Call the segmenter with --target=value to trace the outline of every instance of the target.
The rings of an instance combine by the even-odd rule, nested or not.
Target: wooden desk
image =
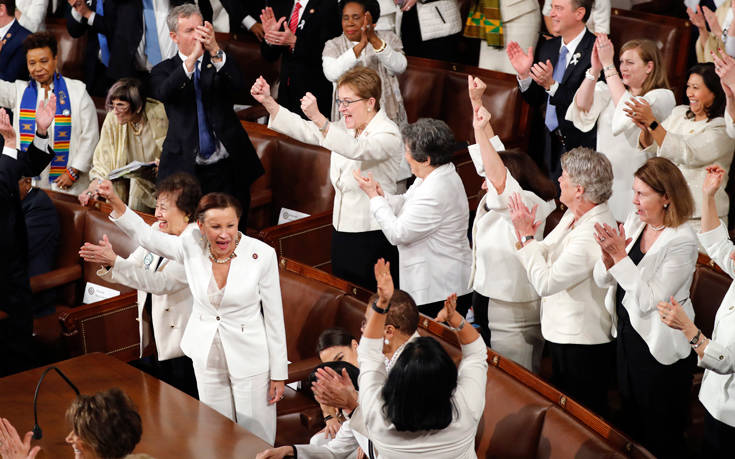
[[[143,424],[143,435],[134,452],[148,454],[157,459],[173,458],[253,458],[258,452],[270,447],[267,443],[212,409],[172,387],[116,359],[100,353],[92,353],[54,364],[76,385],[82,394],[90,394],[113,387],[118,387],[128,394],[138,408]],[[65,411],[77,395],[56,372],[52,371],[46,375],[39,394],[38,407],[39,424],[43,431],[43,438],[32,443],[43,446],[39,458],[72,458],[74,453],[64,440],[71,427],[65,422]],[[8,418],[22,436],[33,428],[33,395],[39,377],[46,366],[0,379],[0,416]]]

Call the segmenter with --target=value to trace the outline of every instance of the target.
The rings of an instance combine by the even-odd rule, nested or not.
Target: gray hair
[[[413,159],[419,162],[424,162],[430,158],[430,165],[436,167],[450,162],[452,157],[455,140],[453,132],[445,122],[440,120],[427,118],[422,118],[411,124],[404,124],[401,128],[401,132],[404,142],[408,147],[411,155]]]
[[[561,158],[562,169],[566,172],[570,181],[584,189],[583,197],[593,203],[598,204],[606,202],[612,194],[613,174],[611,163],[606,156],[589,148],[581,147],[577,147],[565,153]]]
[[[201,17],[203,17],[202,13],[196,5],[192,3],[186,3],[171,9],[167,17],[167,25],[170,32],[176,33],[177,31],[179,18],[188,18],[194,15],[198,15]]]

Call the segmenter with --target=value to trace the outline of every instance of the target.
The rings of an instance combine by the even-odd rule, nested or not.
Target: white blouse
[[[610,160],[614,173],[613,192],[608,204],[613,215],[617,221],[624,221],[633,208],[632,203],[633,196],[632,187],[635,172],[654,153],[646,150],[642,151],[638,148],[638,138],[641,131],[625,113],[626,103],[635,97],[627,90],[615,107],[608,87],[605,82],[596,82],[593,103],[589,111],[585,112],[578,108],[575,102],[570,104],[566,114],[566,119],[573,122],[576,128],[584,132],[588,132],[597,127],[597,151],[601,152]],[[674,93],[667,89],[653,89],[640,98],[647,100],[657,120],[665,120],[676,105]]]
[[[384,363],[384,357],[382,353],[383,340],[362,337],[358,349],[358,360],[360,364],[359,387],[359,404],[370,439],[374,442],[376,453],[382,459],[416,457],[438,459],[459,459],[476,458],[474,438],[485,406],[485,393],[487,378],[487,349],[483,340],[479,337],[471,343],[462,346],[463,357],[458,369],[457,386],[452,397],[455,416],[450,424],[442,430],[414,432],[398,432],[392,422],[385,417],[381,392],[388,375]]]
[[[711,339],[704,351],[704,357],[698,360],[698,365],[705,370],[699,394],[699,399],[711,415],[716,419],[735,428],[735,282],[728,290],[716,314],[713,332]],[[729,257],[735,247],[729,237],[726,227],[721,224],[718,228],[698,235],[700,242],[705,248],[708,254],[730,277],[735,278],[735,263]]]
[[[705,168],[715,162],[729,172],[735,147],[735,139],[730,138],[726,131],[725,120],[722,116],[709,120],[696,121],[686,118],[687,105],[682,105],[674,108],[670,116],[661,123],[667,133],[663,143],[660,147],[654,142],[646,150],[668,159],[675,163],[682,172],[689,185],[695,204],[695,211],[692,218],[701,218],[701,190],[705,175]],[[725,174],[722,185],[715,195],[715,199],[718,216],[727,217],[729,208],[729,199],[725,191],[729,174]]]

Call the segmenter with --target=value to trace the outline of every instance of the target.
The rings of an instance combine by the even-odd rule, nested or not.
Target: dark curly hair
[[[688,81],[692,74],[696,74],[701,77],[705,85],[714,95],[713,103],[709,107],[705,107],[705,111],[707,115],[707,120],[709,121],[715,118],[724,116],[726,105],[726,96],[721,86],[719,77],[715,71],[715,67],[713,63],[698,63],[690,68],[687,77],[687,87]],[[693,119],[695,116],[691,109],[687,109],[686,116],[687,119]]]
[[[170,193],[176,196],[176,206],[188,217],[189,221],[193,221],[196,214],[198,204],[201,197],[201,189],[198,180],[190,174],[183,172],[177,172],[160,181],[157,186],[156,194],[157,196],[161,193]]]
[[[26,53],[31,50],[48,47],[51,51],[53,56],[57,57],[57,50],[58,46],[56,38],[52,33],[46,32],[38,32],[27,36],[23,42],[23,46]]]
[[[93,395],[79,395],[67,410],[66,415],[67,421],[71,424],[73,432],[101,458],[115,459],[124,457],[132,452],[142,436],[142,425],[141,418],[135,406],[129,397],[120,388],[113,388]]]
[[[350,3],[356,3],[362,6],[365,11],[371,14],[373,24],[377,23],[380,16],[380,6],[377,0],[340,0],[338,6],[341,13],[345,6]]]

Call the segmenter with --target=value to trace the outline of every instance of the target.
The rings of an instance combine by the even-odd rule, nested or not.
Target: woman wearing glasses
[[[126,165],[133,161],[148,162],[160,159],[162,147],[168,128],[168,121],[163,104],[155,100],[146,98],[140,81],[133,78],[123,78],[114,84],[108,92],[106,103],[108,113],[103,123],[99,141],[95,149],[89,175],[91,180],[88,188],[78,196],[81,205],[86,205],[90,199],[97,197],[97,188],[101,180],[107,179],[110,172]],[[114,181],[115,193],[133,209],[151,213],[156,206],[155,184],[142,178]]]
[[[391,266],[397,267],[398,252],[381,231],[380,225],[371,214],[369,198],[360,189],[351,173],[356,169],[372,176],[385,193],[396,194],[403,192],[396,183],[404,148],[398,126],[390,120],[380,105],[381,93],[381,79],[374,70],[359,66],[342,75],[337,84],[337,105],[342,116],[339,121],[332,122],[319,111],[315,97],[308,91],[301,101],[301,108],[310,121],[303,120],[300,116],[279,105],[270,94],[270,87],[262,76],[257,79],[251,90],[253,97],[267,109],[270,115],[268,127],[303,142],[321,146],[332,151],[330,169],[330,178],[335,190],[333,211],[332,270],[336,276],[375,291],[376,283],[373,274],[373,265],[379,257],[391,261]]]

